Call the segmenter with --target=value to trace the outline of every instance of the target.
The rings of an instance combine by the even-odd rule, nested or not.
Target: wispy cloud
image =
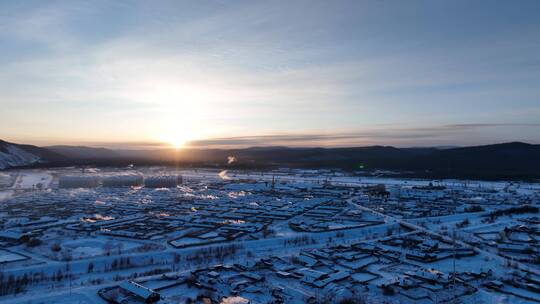
[[[480,129],[491,129],[496,132],[510,128],[533,128],[540,132],[540,123],[468,123],[437,126],[421,128],[388,128],[375,129],[364,131],[337,133],[280,134],[253,136],[242,136],[192,141],[186,145],[190,147],[205,148],[240,148],[245,147],[268,146],[313,147],[319,146],[328,147],[344,147],[374,145],[414,146],[418,145],[435,146],[445,144],[455,144],[455,138],[461,138],[462,142],[473,144],[489,143],[496,139],[487,137],[483,139],[478,138],[478,134],[470,133]],[[516,137],[501,140],[529,140],[528,138]]]
[[[462,129],[486,128],[497,127],[540,127],[540,123],[470,123],[466,124],[454,124],[443,126],[447,128]]]

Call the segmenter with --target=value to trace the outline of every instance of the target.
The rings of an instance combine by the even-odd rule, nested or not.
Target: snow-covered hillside
[[[9,143],[0,143],[0,169],[4,169],[16,166],[20,166],[29,165],[40,161],[40,157],[28,152],[17,146]]]
[[[26,166],[38,163],[42,163],[64,161],[66,157],[46,148],[23,144],[17,144],[0,140],[0,170],[20,166]]]

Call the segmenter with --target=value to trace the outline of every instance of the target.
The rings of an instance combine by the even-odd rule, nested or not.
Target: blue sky
[[[540,1],[146,1],[1,1],[0,7],[0,138],[12,141],[39,144],[83,144],[121,147],[150,146],[162,143],[190,143],[194,146],[240,146],[282,144],[295,146],[352,146],[376,144],[410,146],[483,144],[515,140],[540,143]]]

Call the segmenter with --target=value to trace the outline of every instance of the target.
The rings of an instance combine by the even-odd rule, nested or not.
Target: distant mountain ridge
[[[187,148],[178,150],[172,149],[150,150],[116,150],[78,146],[54,146],[42,148],[34,146],[14,144],[0,141],[0,169],[21,166],[37,165],[42,166],[94,165],[101,166],[116,166],[129,164],[146,165],[171,165],[240,168],[272,168],[281,167],[304,168],[339,168],[351,171],[372,171],[380,169],[404,172],[412,172],[410,176],[440,178],[451,177],[455,178],[502,179],[510,178],[521,179],[540,178],[540,145],[517,142],[468,147],[422,148],[398,148],[390,146],[376,146],[341,148],[269,147],[255,147],[239,149],[199,149]],[[234,156],[236,162],[228,163],[229,156]]]
[[[92,159],[115,158],[121,156],[114,151],[109,149],[103,148],[98,148],[82,146],[56,145],[54,146],[48,146],[44,147],[44,148],[71,159]]]

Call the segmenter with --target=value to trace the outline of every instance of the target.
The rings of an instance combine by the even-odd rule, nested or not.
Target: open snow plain
[[[442,180],[438,181],[367,177],[329,170],[221,171],[202,169],[180,170],[160,167],[118,169],[74,168],[4,171],[0,176],[0,302],[7,303],[389,303],[540,303],[540,183]]]

